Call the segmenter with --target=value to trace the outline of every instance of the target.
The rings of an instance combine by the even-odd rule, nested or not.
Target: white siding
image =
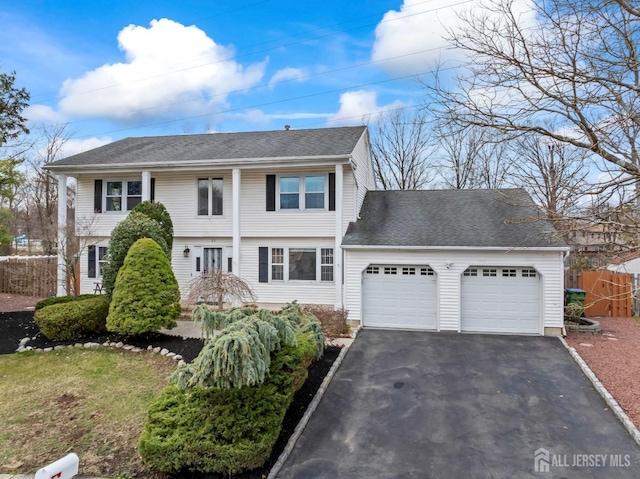
[[[287,236],[292,237],[311,237],[326,236],[335,237],[335,212],[326,210],[307,210],[303,211],[295,210],[277,211],[278,198],[276,198],[276,211],[266,211],[266,174],[277,174],[330,173],[336,169],[327,169],[301,168],[296,169],[243,170],[241,181],[241,227],[241,237]]]
[[[356,200],[355,181],[350,168],[346,167],[344,168],[343,185],[343,213],[342,230],[341,235],[345,234],[348,227],[349,223],[356,220]]]
[[[365,197],[367,191],[376,189],[375,180],[371,158],[368,132],[364,132],[366,133],[361,137],[352,154],[352,160],[355,167],[354,175],[357,189],[355,208],[356,217],[359,212]]]
[[[563,327],[563,271],[562,252],[488,251],[448,251],[382,250],[346,250],[345,269],[345,308],[349,310],[349,320],[361,320],[362,307],[361,303],[362,271],[370,264],[428,264],[437,272],[439,295],[438,313],[438,330],[460,331],[460,298],[461,276],[465,269],[471,265],[484,266],[532,266],[542,275],[542,293],[541,308],[543,319],[543,327]]]
[[[333,239],[297,238],[253,238],[243,240],[241,246],[241,269],[243,279],[251,285],[259,303],[268,303],[283,304],[295,300],[302,304],[322,304],[331,305],[335,304],[335,282],[323,282],[281,281],[265,283],[260,283],[258,273],[259,247],[334,247]]]
[[[174,235],[179,236],[191,237],[232,236],[232,184],[231,171],[199,171],[201,172],[152,174],[155,179],[155,200],[165,205],[171,216],[174,227]],[[199,216],[197,212],[197,178],[223,178],[223,215]]]

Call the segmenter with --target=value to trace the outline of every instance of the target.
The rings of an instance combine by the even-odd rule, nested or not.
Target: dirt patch
[[[568,344],[576,350],[602,383],[613,396],[636,426],[640,429],[640,324],[632,318],[612,318],[600,317],[595,319],[601,323],[602,333],[597,335],[587,335],[576,333],[570,333],[566,338]]]
[[[0,312],[28,311],[34,309],[37,302],[45,298],[0,293]]]

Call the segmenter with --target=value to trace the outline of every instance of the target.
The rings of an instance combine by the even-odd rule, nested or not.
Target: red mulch
[[[620,405],[635,425],[640,429],[640,323],[632,318],[616,318],[599,317],[591,318],[600,322],[602,329],[602,334],[594,335],[571,333],[566,337],[568,344],[576,350],[606,388]]]
[[[13,312],[29,310],[33,310],[37,302],[45,298],[34,297],[3,293],[0,293],[0,313],[5,312]]]

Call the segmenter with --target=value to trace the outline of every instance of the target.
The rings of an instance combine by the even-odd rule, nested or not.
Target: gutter
[[[342,245],[342,249],[365,250],[444,250],[449,251],[453,250],[464,251],[503,251],[507,252],[514,251],[566,251],[568,255],[569,247],[494,247],[472,246],[418,246],[396,245]]]

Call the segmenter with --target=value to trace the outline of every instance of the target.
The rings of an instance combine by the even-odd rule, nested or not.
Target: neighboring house
[[[59,176],[59,185],[66,185],[67,175],[77,178],[76,223],[89,219],[95,224],[95,245],[81,256],[82,292],[94,292],[111,231],[138,202],[148,199],[164,203],[174,222],[173,268],[183,293],[193,278],[212,267],[234,272],[253,286],[259,304],[276,307],[292,300],[349,309],[349,319],[373,327],[540,334],[559,334],[563,319],[563,256],[568,249],[546,221],[538,221],[538,212],[529,196],[523,190],[433,191],[392,192],[376,191],[367,127],[340,128],[129,138],[52,163],[48,168]]]
[[[621,273],[629,273],[635,275],[640,275],[640,252],[635,252],[629,254],[625,256],[621,256],[613,259],[611,263],[607,265],[607,269],[614,272]]]

